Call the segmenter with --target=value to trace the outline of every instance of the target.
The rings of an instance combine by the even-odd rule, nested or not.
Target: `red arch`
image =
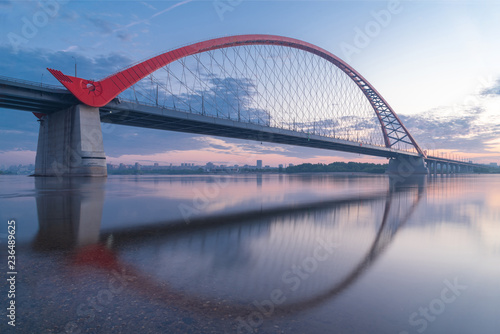
[[[187,56],[218,49],[244,45],[276,45],[285,46],[302,50],[312,53],[334,64],[349,76],[359,87],[370,102],[381,124],[386,147],[390,147],[400,141],[413,145],[420,155],[424,156],[423,152],[389,105],[370,83],[355,70],[342,60],[331,53],[315,45],[296,39],[273,35],[239,35],[208,40],[179,48],[159,55],[120,71],[99,81],[93,81],[65,75],[60,70],[48,69],[55,77],[83,103],[95,107],[100,107],[104,106],[125,90],[155,71],[177,60]],[[411,141],[409,142],[390,136],[396,131],[387,128],[388,124],[393,127],[394,122],[397,122],[398,132]],[[395,120],[386,120],[387,113]],[[396,141],[391,143],[391,139]]]

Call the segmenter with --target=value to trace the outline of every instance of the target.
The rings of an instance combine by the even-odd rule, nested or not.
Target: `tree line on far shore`
[[[288,167],[285,169],[286,173],[295,173],[318,172],[358,172],[369,173],[382,174],[386,172],[387,164],[362,163],[352,162],[332,162],[334,163],[326,164],[319,163],[317,164],[305,163],[300,165]]]

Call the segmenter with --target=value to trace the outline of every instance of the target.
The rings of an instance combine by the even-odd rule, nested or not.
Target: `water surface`
[[[111,176],[106,179],[78,178],[67,179],[0,176],[1,253],[7,259],[7,221],[15,218],[17,243],[16,330],[28,333],[409,333],[499,333],[500,324],[500,176],[460,175],[416,178],[408,180],[378,176],[309,174],[301,175],[151,176]],[[10,330],[3,316],[2,332]],[[3,292],[2,303],[8,305]]]

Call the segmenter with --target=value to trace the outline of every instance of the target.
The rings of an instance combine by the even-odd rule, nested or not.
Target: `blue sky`
[[[44,68],[51,67],[73,75],[76,60],[79,78],[100,79],[130,64],[176,47],[216,37],[240,34],[272,34],[297,38],[319,46],[344,59],[370,81],[402,118],[423,148],[474,158],[478,162],[500,162],[500,46],[498,42],[500,27],[500,3],[493,1],[227,1],[220,0],[195,1],[4,1],[0,2],[0,75],[47,83],[57,83]],[[258,156],[270,165],[306,162],[329,162],[337,160],[372,161],[385,162],[372,158],[336,152],[184,134],[119,126],[103,125],[105,151],[110,162],[172,163],[195,162],[254,164]],[[37,141],[38,125],[34,116],[27,112],[0,109],[0,165],[34,162]],[[360,35],[369,31],[371,36],[363,39]]]

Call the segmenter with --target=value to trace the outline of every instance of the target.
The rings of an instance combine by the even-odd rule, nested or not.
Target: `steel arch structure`
[[[48,69],[78,100],[87,105],[95,107],[103,107],[123,92],[141,80],[161,68],[183,58],[211,51],[241,46],[255,46],[260,45],[281,46],[304,51],[317,56],[332,64],[343,72],[352,80],[369,102],[380,124],[385,147],[391,148],[398,144],[410,145],[420,155],[425,158],[425,154],[391,107],[375,88],[358,72],[338,57],[319,47],[303,41],[286,37],[271,35],[238,35],[213,39],[185,46],[159,55],[131,66],[119,72],[98,81],[87,80],[63,74],[60,70]]]

